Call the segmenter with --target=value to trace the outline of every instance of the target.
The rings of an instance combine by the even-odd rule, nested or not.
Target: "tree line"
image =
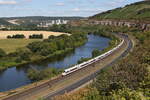
[[[22,34],[17,34],[15,35],[11,35],[13,36],[9,35],[6,37],[9,39],[13,38],[18,39],[24,38],[26,37]]]
[[[66,35],[61,35],[57,37],[53,36],[50,36],[49,39],[45,39],[44,41],[33,42],[28,45],[27,46],[28,49],[34,53],[39,54],[43,56],[46,56],[52,54],[57,51],[60,50],[64,50],[68,48],[74,48],[80,45],[81,45],[86,42],[87,38],[86,35],[82,34],[74,34],[70,36]]]
[[[14,35],[11,35],[13,36],[9,35],[6,37],[9,39],[13,39],[11,38],[17,39],[21,39],[26,38],[24,34],[18,34]],[[29,39],[43,39],[43,34],[32,34],[34,35],[29,35]]]

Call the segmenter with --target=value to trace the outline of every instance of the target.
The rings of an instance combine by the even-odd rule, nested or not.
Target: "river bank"
[[[58,38],[56,37],[51,38],[53,39],[42,40],[44,41],[33,42],[28,45],[28,47],[21,49],[16,50],[16,52],[11,53],[5,56],[0,58],[0,71],[3,71],[7,69],[8,68],[15,66],[21,66],[27,64],[36,62],[47,59],[54,59],[56,57],[64,56],[66,54],[72,51],[77,47],[78,47],[85,44],[87,40],[87,39],[84,33],[82,36],[81,34],[76,34],[71,36],[63,35],[59,36]],[[65,41],[68,42],[68,45],[65,45]],[[65,36],[66,40],[63,39]],[[40,49],[41,49],[41,51],[37,51]],[[36,50],[36,52],[34,51],[32,50]],[[73,40],[73,41],[71,40],[72,38]],[[64,44],[61,43],[63,42]],[[77,39],[78,38],[80,39]],[[37,45],[38,44],[40,45]]]

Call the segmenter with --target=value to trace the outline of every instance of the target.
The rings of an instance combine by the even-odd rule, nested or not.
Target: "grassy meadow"
[[[0,48],[2,49],[7,53],[14,52],[17,48],[21,48],[26,46],[28,44],[35,41],[40,41],[40,39],[0,39]]]

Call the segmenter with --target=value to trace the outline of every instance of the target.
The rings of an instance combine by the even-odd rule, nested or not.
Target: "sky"
[[[101,12],[119,7],[122,7],[126,5],[127,4],[134,3],[132,2],[143,1],[141,0],[0,0],[0,17],[14,17],[19,16],[17,17],[26,16],[77,16],[88,17]]]

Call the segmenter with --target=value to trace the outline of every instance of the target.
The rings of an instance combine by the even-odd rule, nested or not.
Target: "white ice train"
[[[121,47],[119,46],[122,46],[124,42],[124,40],[122,40],[122,41],[119,45],[105,53],[101,55],[87,61],[80,64],[74,66],[70,68],[64,70],[64,73],[63,71],[62,76],[64,76],[76,71],[85,67],[93,63],[98,61],[98,60],[102,59],[107,56],[111,54],[113,52],[119,48]]]

